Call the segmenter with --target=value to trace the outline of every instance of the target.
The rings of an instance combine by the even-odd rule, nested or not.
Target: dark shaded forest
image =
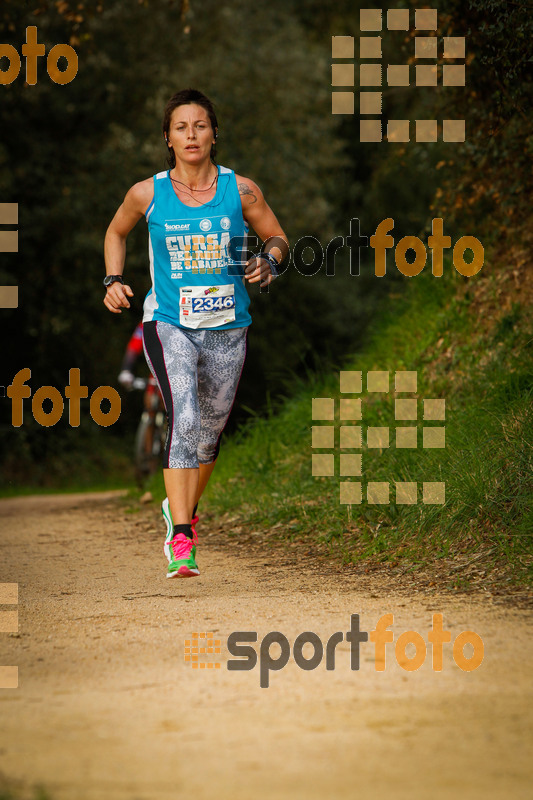
[[[349,237],[351,220],[360,220],[361,234],[371,236],[380,220],[393,217],[395,241],[408,234],[427,239],[433,217],[443,217],[447,236],[475,235],[487,248],[517,239],[528,223],[531,199],[533,139],[531,121],[531,7],[522,2],[439,0],[439,35],[466,36],[466,87],[384,87],[382,119],[466,118],[467,136],[465,143],[360,143],[358,116],[331,114],[331,35],[359,36],[359,9],[370,4],[342,0],[334,6],[315,0],[149,2],[12,2],[5,0],[0,16],[1,40],[21,52],[26,26],[35,25],[47,52],[56,43],[69,43],[79,55],[79,74],[63,87],[49,80],[45,59],[39,59],[37,84],[26,85],[23,70],[11,84],[1,86],[0,202],[19,203],[19,253],[0,253],[0,285],[19,285],[19,308],[0,310],[3,329],[0,386],[8,386],[17,370],[30,367],[32,390],[48,384],[64,391],[70,368],[78,368],[90,394],[99,385],[115,386],[124,348],[141,314],[144,296],[149,287],[146,229],[142,219],[129,238],[125,275],[136,293],[131,311],[115,318],[103,307],[103,238],[110,220],[130,185],[166,167],[161,124],[165,100],[180,88],[195,86],[212,98],[219,118],[218,161],[257,181],[293,244],[304,236],[314,236],[324,247],[335,236]],[[285,397],[311,372],[332,370],[364,345],[366,331],[386,293],[404,291],[410,282],[394,268],[392,256],[386,278],[377,279],[364,249],[360,276],[351,274],[347,246],[336,258],[334,277],[323,268],[313,275],[304,275],[291,265],[267,292],[251,287],[253,321],[248,358],[231,426]],[[123,394],[121,419],[110,429],[101,429],[90,419],[88,401],[83,402],[80,429],[69,427],[67,410],[58,425],[46,429],[35,423],[27,400],[23,427],[12,428],[10,402],[0,397],[0,472],[5,482],[50,482],[86,468],[93,478],[108,465],[106,453],[126,455],[142,398]],[[383,36],[384,63],[414,64],[414,29]],[[396,2],[386,8],[422,8],[422,4]]]

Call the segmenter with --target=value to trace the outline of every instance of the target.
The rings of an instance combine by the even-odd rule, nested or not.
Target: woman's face
[[[189,104],[179,106],[173,110],[170,120],[168,135],[168,143],[172,148],[177,162],[179,161],[190,164],[199,164],[210,157],[211,147],[215,140],[215,133],[212,128],[207,112],[203,107],[196,104]]]

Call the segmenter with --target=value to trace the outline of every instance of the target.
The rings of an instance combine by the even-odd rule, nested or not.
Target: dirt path
[[[491,604],[488,599],[419,594],[413,599],[385,591],[375,576],[371,590],[362,587],[355,570],[341,572],[279,550],[248,553],[233,542],[222,549],[222,538],[199,527],[199,579],[166,581],[162,523],[154,524],[153,510],[129,515],[115,495],[103,494],[0,500],[1,582],[19,583],[19,634],[1,633],[1,664],[19,666],[19,689],[0,689],[0,772],[7,780],[21,780],[21,789],[38,783],[45,786],[54,800],[169,800],[173,798],[256,800],[374,798],[390,800],[531,798],[531,666],[533,655],[529,613]],[[349,631],[351,614],[360,614],[361,630],[372,631],[382,614],[394,614],[394,642],[403,631],[418,630],[426,641],[433,613],[441,613],[453,639],[464,630],[476,631],[484,642],[485,657],[481,667],[468,673],[455,666],[451,645],[445,645],[442,672],[432,671],[430,646],[425,663],[416,671],[404,671],[395,660],[395,644],[386,644],[386,670],[375,671],[373,642],[362,643],[360,670],[350,670],[350,646],[346,640],[337,645],[335,671],[325,671],[325,659],[313,672],[300,669],[291,656],[285,669],[270,673],[270,688],[260,688],[259,665],[249,671],[228,671],[227,637],[233,631],[258,631],[258,646],[268,631],[281,631],[291,644],[302,631],[315,631],[324,644],[335,631]],[[201,657],[220,661],[221,668],[194,668],[184,661],[184,640],[206,630],[221,638],[221,655]],[[279,645],[271,646],[272,657],[279,655]],[[311,658],[311,644],[302,653]]]

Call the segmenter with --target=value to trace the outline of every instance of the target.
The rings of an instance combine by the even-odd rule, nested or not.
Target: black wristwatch
[[[104,278],[103,283],[106,288],[107,288],[113,284],[113,283],[118,281],[122,284],[125,284],[121,275],[108,275]]]
[[[279,263],[275,257],[269,252],[262,251],[256,255],[257,258],[266,260],[270,264],[272,276],[277,278],[279,274],[278,269]]]

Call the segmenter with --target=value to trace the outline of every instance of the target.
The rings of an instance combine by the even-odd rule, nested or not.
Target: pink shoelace
[[[197,537],[194,533],[192,540],[190,539],[182,533],[178,533],[170,542],[173,558],[176,561],[189,558],[193,545],[197,545]]]

